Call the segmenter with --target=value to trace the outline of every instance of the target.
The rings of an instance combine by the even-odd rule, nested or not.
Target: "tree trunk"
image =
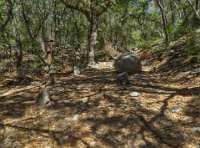
[[[198,12],[199,6],[199,0],[196,0],[195,4],[196,2],[196,6],[195,7],[197,12]]]
[[[52,67],[52,66],[54,59],[54,53],[53,55],[54,49],[54,41],[50,40],[51,41],[46,41],[45,44],[47,56],[47,67],[48,65],[47,73],[49,76],[50,80],[50,84],[53,85],[55,84],[54,71]]]
[[[88,37],[88,50],[87,55],[88,61],[88,65],[92,65],[95,64],[95,58],[94,60],[95,56],[95,52],[94,49],[96,44],[97,34],[96,28],[96,24],[97,23],[94,22],[90,23],[90,25]]]
[[[197,10],[195,6],[193,6],[192,2],[189,0],[185,0],[188,2],[192,9],[198,20],[200,20],[200,17]]]
[[[16,45],[17,49],[16,47],[15,58],[16,58],[15,63],[16,67],[17,77],[21,77],[23,75],[22,66],[23,58],[22,45],[20,36],[19,31],[17,27],[17,24],[15,18],[13,20],[13,33],[15,37]]]
[[[163,27],[165,35],[165,42],[167,46],[169,43],[169,36],[167,28],[167,20],[164,8],[164,6],[161,1],[162,0],[156,0],[161,12],[162,16]]]

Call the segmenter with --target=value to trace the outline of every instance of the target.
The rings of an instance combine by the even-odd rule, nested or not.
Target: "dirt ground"
[[[63,147],[70,148],[84,148],[88,147],[101,148],[118,148],[149,148],[153,147],[164,148],[172,147],[191,148],[198,148],[200,145],[200,78],[199,74],[193,74],[187,69],[188,65],[182,65],[178,67],[171,67],[164,58],[163,61],[158,63],[143,65],[143,72],[138,75],[134,75],[129,77],[131,84],[127,85],[122,85],[115,81],[116,75],[112,67],[112,63],[103,63],[98,67],[81,70],[81,75],[76,77],[69,74],[56,75],[56,83],[53,89],[50,93],[52,100],[52,106],[47,108],[39,109],[35,107],[35,97],[44,87],[45,78],[33,76],[34,82],[30,85],[13,87],[5,85],[8,79],[13,79],[14,74],[6,73],[1,77],[0,94],[0,147],[4,147],[51,148]],[[137,97],[131,97],[130,92],[137,92],[141,94]]]

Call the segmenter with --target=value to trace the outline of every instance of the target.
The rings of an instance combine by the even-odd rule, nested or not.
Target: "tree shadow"
[[[31,131],[43,137],[44,132],[58,144],[56,145],[63,146],[68,143],[73,147],[77,146],[78,141],[84,144],[85,147],[92,147],[90,143],[84,138],[88,135],[92,135],[98,144],[97,147],[105,146],[112,147],[123,147],[127,145],[130,147],[157,147],[161,146],[178,147],[182,147],[183,141],[181,134],[182,130],[177,126],[175,122],[168,118],[165,113],[168,108],[169,101],[173,99],[176,95],[187,96],[195,96],[199,93],[200,87],[186,88],[179,88],[154,85],[156,86],[147,85],[147,82],[152,82],[157,83],[158,79],[150,77],[149,74],[144,72],[141,77],[135,76],[131,76],[131,85],[125,86],[118,84],[115,80],[115,74],[113,71],[105,70],[94,70],[85,72],[86,77],[75,77],[67,79],[60,77],[56,77],[58,84],[54,86],[54,91],[50,92],[54,106],[40,111],[44,111],[44,116],[38,117],[33,117],[23,121],[23,124],[20,126],[13,124],[3,122],[7,117],[16,118],[21,118],[31,105],[34,105],[34,97],[24,95],[27,93],[35,94],[39,89],[38,87],[35,91],[21,91],[11,95],[5,96],[0,99],[0,112],[4,113],[1,117],[1,121],[0,126],[4,128],[9,127],[22,131],[30,132]],[[142,105],[139,107],[132,107],[132,98],[128,95],[132,90],[142,93],[163,95],[167,94],[168,96],[162,100],[159,100],[162,104],[158,111],[156,111],[146,108]],[[61,121],[63,119],[62,125],[59,129],[55,129],[47,128],[43,122],[53,125]],[[189,108],[199,107],[198,101],[190,102]],[[190,112],[185,112],[186,115],[199,114],[198,110],[190,110]],[[91,127],[91,130],[83,132],[81,131],[85,124]],[[70,119],[66,121],[64,119],[66,117],[76,116],[77,114],[81,119]],[[37,121],[35,125],[30,124],[33,120]],[[53,114],[47,118],[44,117],[48,114]],[[149,135],[146,133],[149,133],[152,139],[149,139]],[[197,119],[193,116],[195,123]],[[73,122],[70,124],[66,122]]]

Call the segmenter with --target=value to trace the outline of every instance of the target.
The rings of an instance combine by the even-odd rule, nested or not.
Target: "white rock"
[[[84,103],[88,102],[89,98],[87,97],[83,98],[80,100]]]
[[[170,94],[165,94],[164,96],[168,97],[172,95]]]
[[[129,95],[133,97],[137,97],[140,96],[140,93],[136,92],[131,92]]]
[[[73,121],[77,121],[79,117],[79,115],[74,115],[72,118]]]
[[[94,141],[90,142],[90,146],[92,146],[92,147],[96,145],[96,143],[97,142]]]
[[[194,127],[193,126],[192,131],[196,132],[200,132],[200,127]]]
[[[155,86],[156,85],[152,82],[147,83],[151,86]]]
[[[78,67],[76,66],[74,66],[74,74],[75,76],[80,75],[80,71]]]
[[[174,113],[179,113],[181,110],[181,108],[177,106],[173,108],[172,108],[171,112]]]

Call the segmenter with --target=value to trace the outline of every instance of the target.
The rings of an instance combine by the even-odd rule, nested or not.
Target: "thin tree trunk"
[[[198,13],[196,7],[195,9],[195,5],[194,7],[192,3],[190,0],[185,0],[188,2],[192,9],[194,13],[198,19],[199,21],[200,19],[200,17]]]
[[[182,14],[181,9],[180,11],[181,6],[175,2],[173,3],[175,4],[179,14],[179,15],[180,20],[182,18]]]
[[[96,26],[95,22],[91,22],[93,23],[90,23],[90,25],[88,37],[88,54],[87,52],[88,60],[88,65],[92,65],[95,64],[95,58],[94,60],[95,56],[95,52],[94,49],[96,44],[97,34],[96,28],[95,24]]]
[[[15,18],[13,20],[13,34],[15,35],[15,39],[17,48],[15,54],[15,58],[16,58],[15,62],[16,66],[17,77],[21,77],[23,75],[22,72],[22,67],[23,57],[23,53],[22,51],[23,49],[20,36],[19,31],[17,27],[17,24]]]
[[[169,36],[167,28],[167,20],[164,8],[164,6],[161,1],[162,0],[156,0],[161,12],[162,16],[163,27],[165,35],[165,42],[167,46],[169,43]]]
[[[50,80],[50,84],[53,85],[55,84],[54,73],[54,69],[53,71],[52,66],[54,59],[54,41],[50,40],[51,41],[46,41],[45,43],[46,47],[45,45],[46,49],[47,57],[47,62],[48,68],[47,73],[49,76]]]
[[[198,13],[199,5],[199,0],[196,0],[195,4],[196,2],[196,4],[195,8]]]

